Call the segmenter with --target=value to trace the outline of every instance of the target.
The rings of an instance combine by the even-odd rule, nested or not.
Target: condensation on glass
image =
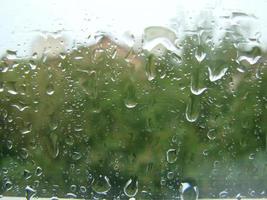
[[[147,3],[139,1],[129,2],[79,2],[47,1],[41,5],[32,0],[18,2],[4,2],[1,8],[0,81],[0,194],[3,199],[14,197],[30,199],[39,198],[57,199],[64,198],[93,199],[168,199],[194,200],[200,198],[266,198],[267,176],[266,138],[267,124],[267,48],[267,15],[261,10],[267,6],[266,1],[253,2],[247,1],[226,2],[214,1],[206,1],[178,3],[174,1]]]

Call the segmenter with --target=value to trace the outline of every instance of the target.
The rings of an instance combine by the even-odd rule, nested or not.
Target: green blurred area
[[[143,190],[154,195],[177,194],[180,182],[189,180],[196,183],[199,188],[201,197],[218,197],[220,192],[226,190],[230,196],[235,196],[237,192],[247,195],[254,190],[258,198],[267,186],[266,178],[267,174],[266,143],[267,117],[266,110],[267,93],[266,52],[256,45],[248,51],[237,49],[234,41],[226,34],[219,46],[209,43],[199,43],[194,36],[188,36],[181,43],[184,52],[179,56],[169,51],[160,56],[144,50],[138,54],[130,50],[124,49],[110,41],[106,43],[101,42],[91,47],[79,47],[71,52],[52,58],[10,60],[3,58],[0,64],[0,140],[0,169],[1,193],[5,195],[24,195],[24,187],[29,185],[36,190],[38,195],[46,197],[54,195],[63,196],[69,192],[88,199],[96,195],[102,198],[112,198],[123,193],[134,194],[138,183],[137,198],[146,199]],[[237,57],[241,54],[247,59],[237,62]],[[258,55],[260,59],[255,63],[249,63],[249,59],[256,60]],[[130,187],[124,187],[128,181]],[[203,56],[203,61],[199,60]]]

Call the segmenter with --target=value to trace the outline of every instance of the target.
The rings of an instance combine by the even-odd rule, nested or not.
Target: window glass
[[[177,1],[173,0],[161,1],[103,1],[65,1],[61,0],[55,1],[14,0],[1,2],[0,15],[0,194],[3,199],[31,199],[38,198],[59,199],[66,198],[89,199],[168,199],[194,200],[200,198],[266,198],[267,181],[266,137],[267,125],[267,48],[267,15],[263,8],[267,8],[267,2],[263,0],[256,1],[203,1]]]

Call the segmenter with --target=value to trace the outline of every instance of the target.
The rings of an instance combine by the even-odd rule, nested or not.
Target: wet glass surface
[[[169,199],[193,200],[200,198],[266,198],[267,176],[266,138],[267,124],[267,48],[267,17],[262,8],[267,7],[267,1],[252,2],[248,1],[188,1],[184,2],[168,1],[161,2],[123,1],[74,2],[55,1],[46,1],[40,4],[32,0],[3,2],[0,11],[0,56],[0,197],[18,197],[29,199],[36,197],[53,199],[68,198],[91,199]]]

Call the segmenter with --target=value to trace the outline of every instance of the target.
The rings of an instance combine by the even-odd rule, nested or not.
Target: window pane
[[[267,1],[187,1],[179,2],[172,0],[153,2],[137,0],[133,1],[56,1],[48,0],[41,3],[32,0],[18,1],[2,1],[0,11],[0,37],[0,103],[0,193],[5,200],[14,197],[29,199],[33,198],[124,199],[178,199],[185,200],[201,198],[266,198],[266,178],[267,84],[266,58],[267,26],[266,15],[263,8],[267,6]]]

